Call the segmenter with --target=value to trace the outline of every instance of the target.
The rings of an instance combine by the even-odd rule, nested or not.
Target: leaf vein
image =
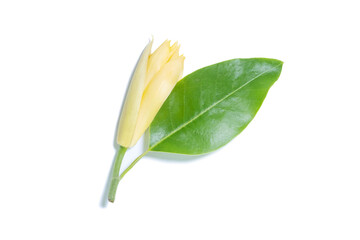
[[[234,90],[208,107],[202,111],[197,115],[193,118],[179,126],[179,127],[175,129],[157,143],[151,147],[149,147],[149,151],[150,151],[160,144],[165,140],[170,137],[177,132],[191,123],[197,119],[211,109],[224,100],[232,95],[258,78],[267,73],[275,69],[279,66],[282,65],[280,64],[282,63],[278,64],[272,68],[259,74],[247,82],[243,85]]]

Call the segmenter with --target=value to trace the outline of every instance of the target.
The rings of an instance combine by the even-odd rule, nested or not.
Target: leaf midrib
[[[208,107],[206,108],[193,118],[190,120],[181,125],[170,133],[170,134],[163,138],[161,140],[151,147],[149,147],[148,151],[150,151],[160,144],[165,140],[170,137],[177,132],[191,123],[197,119],[211,109],[224,100],[229,97],[236,92],[240,90],[244,87],[258,78],[263,75],[273,70],[282,64],[280,63],[268,70],[261,73],[250,80],[243,85],[234,90],[226,95],[222,98],[217,101]],[[151,135],[151,131],[150,129],[150,133]]]

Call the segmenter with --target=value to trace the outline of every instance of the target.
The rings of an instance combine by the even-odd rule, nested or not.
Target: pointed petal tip
[[[150,37],[149,42],[153,42],[154,40],[154,36],[155,35],[151,34],[151,39]]]
[[[178,46],[179,45],[178,41],[176,41],[170,46],[173,48]]]

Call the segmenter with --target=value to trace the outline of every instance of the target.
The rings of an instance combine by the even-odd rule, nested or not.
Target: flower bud
[[[157,48],[150,56],[152,41],[146,46],[140,58],[136,67],[132,78],[121,114],[118,128],[117,143],[126,148],[134,146],[139,139],[150,125],[156,115],[178,81],[181,79],[184,65],[184,56],[179,56],[179,45],[176,43],[170,46],[170,41],[167,40]]]

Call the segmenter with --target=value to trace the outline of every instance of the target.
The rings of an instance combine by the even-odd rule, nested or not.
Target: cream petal
[[[147,73],[145,85],[146,87],[154,76],[169,59],[170,50],[170,41],[166,40],[150,55],[148,63]]]
[[[141,103],[138,118],[134,135],[132,142],[129,146],[133,146],[139,139],[150,125],[159,110],[166,99],[169,95],[181,76],[183,70],[184,62],[184,56],[173,58],[161,68],[161,70],[156,74],[147,87],[144,92]]]
[[[117,140],[118,144],[124,147],[130,147],[136,126],[142,97],[145,87],[146,76],[149,56],[151,51],[153,40],[148,43],[148,44],[143,51],[140,57],[136,66],[128,89],[123,107],[121,113],[118,127]]]
[[[179,46],[178,42],[175,42],[170,48],[170,52],[169,59],[170,61],[170,58],[174,57],[179,56],[179,52],[180,44]]]

